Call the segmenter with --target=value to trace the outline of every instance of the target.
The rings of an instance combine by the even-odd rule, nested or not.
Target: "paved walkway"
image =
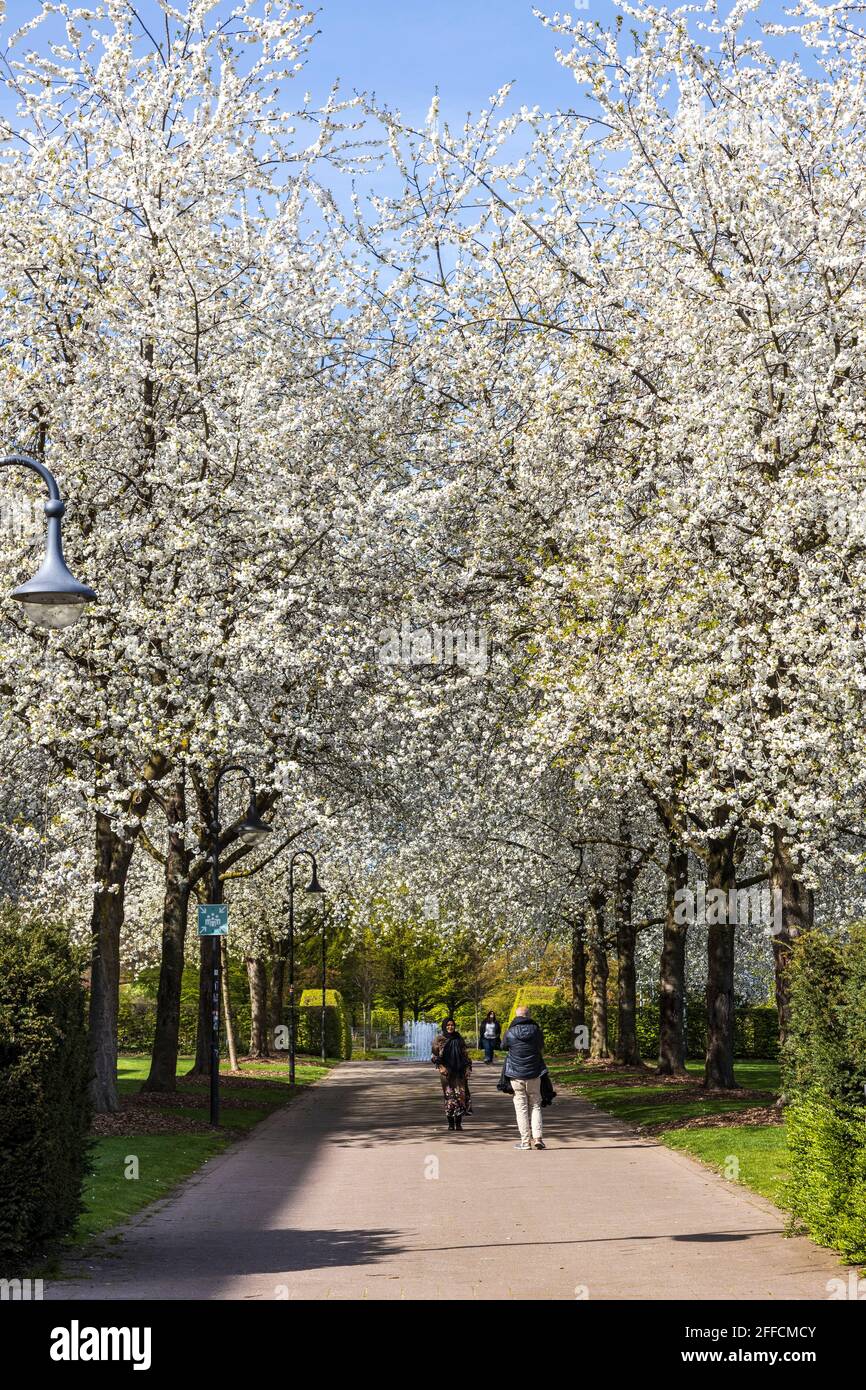
[[[494,1090],[499,1068],[476,1065],[473,1085],[474,1113],[462,1135],[444,1129],[438,1079],[428,1064],[347,1063],[208,1165],[176,1194],[132,1221],[111,1253],[74,1266],[74,1280],[51,1283],[46,1297],[86,1299],[392,1299],[498,1297],[521,1299],[827,1299],[827,1280],[844,1274],[833,1255],[802,1238],[783,1239],[783,1219],[776,1209],[680,1155],[643,1139],[580,1099],[562,1094],[545,1114],[547,1151],[517,1152],[512,1103]]]

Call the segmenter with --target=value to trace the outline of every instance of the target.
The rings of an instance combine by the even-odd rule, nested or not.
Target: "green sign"
[[[204,937],[223,936],[228,934],[228,909],[226,904],[198,905],[198,937]]]

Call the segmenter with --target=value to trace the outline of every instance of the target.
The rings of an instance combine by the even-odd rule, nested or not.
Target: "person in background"
[[[491,1010],[487,1014],[486,1018],[481,1027],[481,1041],[485,1055],[485,1064],[491,1064],[494,1059],[494,1051],[501,1046],[501,1030],[500,1025],[496,1018],[495,1012]]]
[[[508,1053],[504,1072],[511,1082],[515,1109],[521,1140],[515,1147],[523,1150],[544,1149],[541,1101],[541,1076],[546,1069],[542,1054],[543,1040],[542,1030],[530,1016],[528,1007],[520,1006],[506,1033],[502,1044]]]
[[[471,1072],[472,1064],[462,1035],[458,1032],[453,1018],[448,1017],[442,1021],[441,1032],[433,1042],[431,1061],[437,1066],[440,1076],[449,1130],[462,1130],[462,1116],[470,1111],[469,1100],[468,1079]]]

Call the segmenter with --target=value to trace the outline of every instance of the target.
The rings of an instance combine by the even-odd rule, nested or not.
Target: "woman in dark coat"
[[[489,1011],[480,1029],[481,1041],[485,1054],[485,1064],[492,1064],[495,1050],[501,1047],[501,1028],[494,1011]]]
[[[457,1030],[454,1019],[449,1017],[443,1020],[441,1031],[433,1042],[431,1061],[437,1066],[440,1076],[449,1130],[462,1130],[462,1116],[469,1112],[469,1094],[468,1081],[472,1066],[464,1040]]]

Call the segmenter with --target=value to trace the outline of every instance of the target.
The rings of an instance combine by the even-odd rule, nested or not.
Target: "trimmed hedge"
[[[776,1059],[779,1055],[779,1022],[778,1011],[775,1006],[748,1006],[735,1010],[734,1041],[734,1056],[746,1059]]]
[[[43,1248],[71,1232],[82,1209],[81,1192],[88,1162],[91,1110],[88,1093],[90,1065],[86,1024],[85,991],[81,982],[82,963],[70,947],[67,933],[58,926],[29,921],[13,908],[0,912],[0,1262],[0,1273],[12,1275]]]
[[[347,1059],[352,1056],[352,1039],[350,1022],[340,992],[329,988],[325,993],[326,1006],[325,1015],[325,1044],[327,1057]],[[320,988],[303,990],[297,1013],[296,1047],[298,1052],[313,1055],[321,1055],[321,1032],[322,992]]]
[[[566,1002],[563,990],[557,986],[526,985],[518,988],[512,1007],[502,1028],[503,1039],[508,1025],[514,1018],[518,1007],[526,1006],[530,1009],[531,1015],[541,1028],[544,1036],[544,1049],[546,1053],[555,1054],[574,1050],[571,1006]]]
[[[121,986],[118,1025],[118,1045],[120,1051],[148,1053],[152,1047],[156,1021],[156,1001],[159,973],[158,967],[150,967],[139,974],[134,982]],[[198,1012],[199,970],[194,966],[186,966],[183,971],[179,1038],[179,1053],[195,1053]],[[298,1011],[297,1050],[320,1055],[320,1031],[321,989],[303,990]],[[230,963],[230,984],[239,1052],[248,1050],[250,1034],[250,1005],[247,975],[243,967]],[[349,1057],[351,1049],[351,1024],[339,991],[329,990],[326,996],[330,1012],[338,999],[342,1017],[338,1031],[326,1020],[326,1044],[329,1056]],[[317,1014],[305,1031],[303,1009],[305,1001]],[[287,1006],[283,1015],[284,1022],[288,1022]],[[223,1053],[226,1046],[223,1025]],[[337,1041],[347,1037],[350,1043]]]
[[[844,944],[812,931],[800,938],[793,950],[790,969],[792,1018],[783,1058],[784,1089],[788,1104],[785,1112],[792,1171],[786,1195],[793,1213],[817,1241],[835,1247],[850,1261],[866,1261],[866,966],[866,926],[859,925]]]

